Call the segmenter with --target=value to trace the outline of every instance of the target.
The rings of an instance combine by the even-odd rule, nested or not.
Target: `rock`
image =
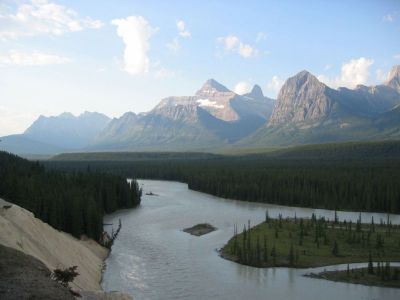
[[[269,126],[291,123],[297,123],[312,120],[319,120],[327,116],[331,112],[332,106],[332,100],[327,95],[328,87],[307,71],[303,71],[288,79],[282,87],[279,93],[276,105],[269,121]]]
[[[389,71],[388,79],[386,83],[386,85],[400,92],[400,65],[395,65],[397,66],[393,66],[390,72]]]

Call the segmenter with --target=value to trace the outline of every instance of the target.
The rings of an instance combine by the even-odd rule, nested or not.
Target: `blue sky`
[[[22,132],[40,114],[55,115],[67,110],[77,115],[84,111],[99,111],[115,118],[127,111],[141,112],[149,110],[164,97],[174,95],[191,95],[209,78],[214,78],[231,89],[243,93],[256,83],[262,87],[266,96],[275,97],[285,79],[304,69],[308,70],[332,87],[345,86],[352,87],[358,84],[376,84],[382,82],[392,65],[400,64],[400,1],[221,1],[215,0],[189,1],[116,1],[0,0],[0,135]]]

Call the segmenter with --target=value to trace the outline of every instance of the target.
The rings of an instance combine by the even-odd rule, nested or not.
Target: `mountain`
[[[23,157],[34,155],[52,155],[66,151],[63,148],[48,144],[33,140],[29,138],[22,134],[17,135],[13,135],[5,136],[0,138],[0,150],[20,155],[25,156]]]
[[[23,135],[31,140],[47,144],[66,149],[78,149],[86,147],[100,131],[104,129],[110,120],[108,117],[102,114],[94,112],[85,112],[77,117],[70,113],[63,113],[58,116],[53,116],[49,117],[41,116],[25,131]]]
[[[235,142],[257,130],[269,119],[274,105],[274,100],[264,97],[260,88],[256,85],[251,93],[241,96],[236,94],[213,79],[208,79],[203,85],[193,96],[168,97],[161,100],[150,112],[137,115],[133,113],[126,113],[122,117],[113,119],[108,125],[96,138],[90,146],[89,150],[155,150],[159,151],[174,150],[201,150],[219,147]]]
[[[299,123],[309,121],[317,121],[329,115],[333,111],[334,102],[329,96],[330,89],[326,85],[322,83],[313,75],[306,71],[302,71],[295,76],[288,79],[282,87],[278,95],[277,104],[269,121],[268,127],[269,126],[292,123]]]
[[[400,92],[400,65],[397,65],[393,67],[389,73],[387,83],[386,81],[386,85]]]
[[[275,107],[269,122],[250,136],[238,142],[238,146],[244,147],[275,146],[284,146],[296,144],[323,143],[327,142],[342,141],[395,138],[392,132],[397,132],[400,125],[400,119],[396,118],[396,113],[390,112],[395,106],[400,104],[400,93],[396,86],[399,75],[399,67],[394,67],[389,75],[389,79],[385,84],[367,87],[360,85],[353,89],[344,88],[332,89],[321,82],[313,75],[306,71],[302,71],[286,81],[280,90]]]

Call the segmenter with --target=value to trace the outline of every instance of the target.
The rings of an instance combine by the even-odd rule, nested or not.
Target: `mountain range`
[[[169,97],[163,99],[149,112],[137,114],[128,112],[118,118],[110,119],[105,115],[87,112],[77,117],[69,113],[64,113],[56,117],[40,117],[22,134],[1,138],[0,148],[18,153],[37,153],[47,148],[46,152],[78,151],[209,151],[229,147],[250,148],[322,143],[344,141],[400,139],[400,66],[394,66],[385,83],[373,86],[358,85],[354,89],[344,88],[333,89],[319,81],[317,77],[306,71],[302,71],[286,80],[280,91],[276,100],[264,96],[260,87],[256,84],[248,94],[238,95],[213,79],[207,80],[204,84],[193,96]],[[18,142],[25,146],[18,149]]]

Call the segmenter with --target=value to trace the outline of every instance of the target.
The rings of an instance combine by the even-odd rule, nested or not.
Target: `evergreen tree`
[[[339,247],[337,242],[335,239],[332,250],[332,254],[335,256],[339,256]]]

